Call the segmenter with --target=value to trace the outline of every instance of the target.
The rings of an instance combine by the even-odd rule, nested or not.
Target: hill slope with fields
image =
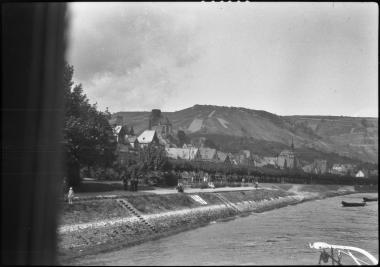
[[[255,110],[237,107],[230,107],[206,105],[196,105],[189,108],[174,112],[162,112],[163,115],[168,117],[172,124],[174,132],[182,129],[189,137],[206,137],[222,148],[230,150],[237,146],[242,149],[245,147],[268,154],[272,154],[290,146],[292,139],[296,148],[306,154],[313,152],[314,154],[323,153],[319,157],[331,153],[338,155],[345,158],[358,159],[362,161],[376,163],[378,162],[378,118],[345,117],[335,116],[281,116],[261,110]],[[133,126],[136,133],[140,133],[148,127],[150,112],[116,112],[113,117],[121,116],[126,124]]]

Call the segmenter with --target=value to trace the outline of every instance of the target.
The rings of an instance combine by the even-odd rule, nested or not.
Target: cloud
[[[199,59],[199,45],[196,40],[197,25],[191,13],[181,15],[158,8],[153,8],[152,4],[112,3],[81,3],[72,5],[72,26],[69,55],[68,59],[70,64],[74,65],[74,79],[78,82],[82,83],[85,91],[92,102],[97,101],[99,108],[103,109],[107,106],[113,111],[123,110],[160,108],[167,98],[178,93],[179,88],[186,80],[188,68]]]
[[[231,106],[243,106],[254,109],[261,109],[281,115],[303,114],[320,115],[350,115],[368,107],[371,115],[377,111],[377,84],[378,80],[377,39],[378,9],[373,5],[364,4],[298,3],[282,5],[271,3],[131,3],[83,3],[70,3],[72,16],[72,27],[68,60],[74,67],[74,81],[81,83],[91,102],[97,102],[101,110],[108,106],[112,112],[132,110],[146,110],[157,108],[172,111],[202,103]]]

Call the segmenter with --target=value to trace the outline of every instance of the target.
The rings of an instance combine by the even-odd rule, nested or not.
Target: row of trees
[[[220,163],[190,161],[180,160],[170,160],[170,168],[176,172],[191,171],[197,172],[202,171],[215,175],[221,175],[237,181],[243,177],[255,177],[262,181],[280,182],[281,181],[289,182],[312,183],[322,183],[347,184],[368,183],[377,184],[378,177],[367,178],[366,179],[348,176],[341,176],[328,173],[322,174],[314,174],[306,173],[298,169],[278,169],[266,167],[260,167],[236,165]]]

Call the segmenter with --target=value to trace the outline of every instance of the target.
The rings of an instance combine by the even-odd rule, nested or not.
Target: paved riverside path
[[[155,189],[151,190],[139,190],[135,192],[121,190],[98,192],[81,192],[75,193],[74,202],[78,200],[84,200],[88,198],[99,197],[120,197],[133,195],[150,194],[175,194],[179,192],[174,187],[170,188],[160,188],[156,187]],[[213,188],[207,188],[203,189],[197,188],[185,188],[184,193],[188,193],[211,192],[235,191],[240,191],[255,190],[257,189],[253,186],[247,186],[243,187],[224,187],[212,189]],[[273,184],[260,183],[258,189],[277,190],[270,186]]]
[[[257,188],[248,186],[246,187],[224,187],[212,189],[213,188],[207,188],[203,189],[197,188],[185,188],[184,193],[190,193],[209,192],[213,192],[234,191],[240,191],[257,190],[255,189]],[[178,193],[176,189],[164,188],[158,188],[154,190],[140,190],[140,192],[150,193],[159,194],[171,194]],[[258,189],[264,189],[275,190],[275,189],[268,187],[263,187],[259,186]]]

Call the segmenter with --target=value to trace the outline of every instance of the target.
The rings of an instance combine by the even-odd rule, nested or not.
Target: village
[[[275,156],[264,156],[256,154],[252,151],[248,150],[241,150],[237,153],[227,152],[208,147],[204,138],[199,138],[198,142],[192,142],[184,143],[180,146],[173,136],[176,136],[172,124],[167,117],[163,115],[159,109],[153,109],[149,117],[149,123],[140,135],[135,134],[133,125],[124,120],[123,117],[119,116],[109,122],[113,128],[117,143],[117,160],[122,165],[128,164],[128,159],[138,154],[141,149],[149,147],[159,147],[165,150],[165,156],[173,162],[193,163],[197,166],[204,166],[204,164],[215,166],[225,166],[224,171],[214,171],[212,175],[201,167],[197,167],[191,171],[182,170],[178,172],[179,179],[183,183],[188,184],[201,183],[209,183],[216,180],[223,181],[228,180],[228,177],[234,177],[234,181],[241,180],[243,176],[236,176],[231,169],[247,168],[262,169],[262,168],[279,170],[283,172],[289,170],[295,173],[299,173],[308,174],[316,176],[321,175],[329,175],[335,177],[367,178],[377,176],[377,169],[370,170],[358,167],[357,165],[349,163],[329,162],[325,159],[316,159],[312,162],[302,164],[297,155],[297,151],[291,139],[289,149],[285,149]],[[226,175],[228,172],[230,176]]]

